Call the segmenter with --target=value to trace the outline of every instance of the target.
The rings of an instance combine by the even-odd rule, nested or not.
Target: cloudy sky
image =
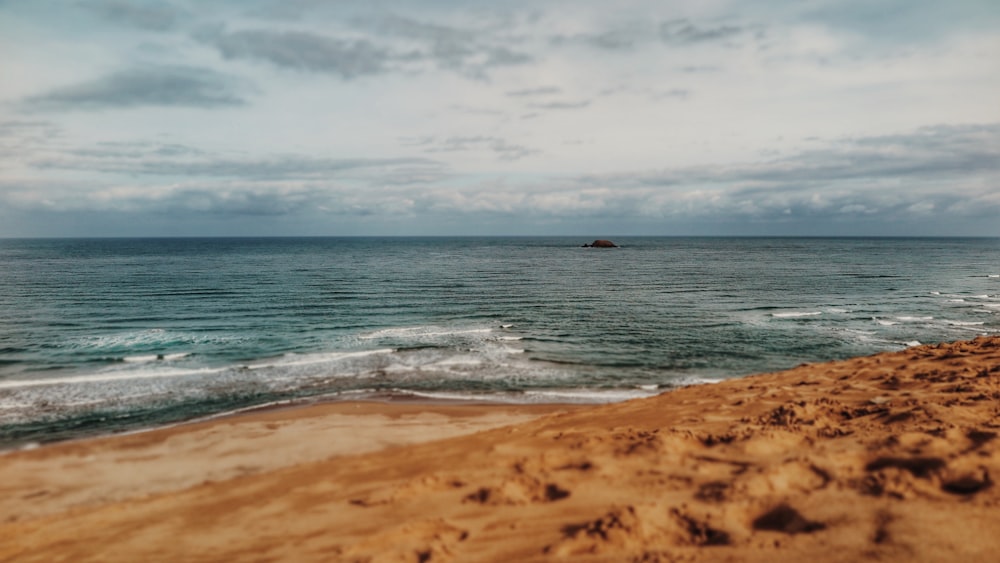
[[[1000,235],[1000,4],[996,0],[566,1],[413,0],[409,1],[231,0],[0,0],[0,236],[350,235],[553,234],[594,235]]]

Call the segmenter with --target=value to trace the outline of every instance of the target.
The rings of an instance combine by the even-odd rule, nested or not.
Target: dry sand
[[[654,398],[589,408],[347,403],[269,411],[132,435],[54,445],[0,456],[0,561],[550,561],[1000,561],[1000,492],[993,482],[1000,473],[1000,337],[969,342],[931,346],[672,391]]]

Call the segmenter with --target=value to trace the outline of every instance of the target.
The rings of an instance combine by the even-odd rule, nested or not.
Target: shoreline
[[[280,399],[174,421],[122,430],[108,430],[103,432],[45,441],[29,441],[0,444],[0,459],[9,454],[68,443],[134,435],[221,420],[275,410],[291,410],[346,403],[397,405],[422,405],[427,407],[468,406],[494,407],[498,408],[537,407],[543,410],[549,407],[590,407],[651,397],[692,385],[713,384],[723,379],[668,387],[662,387],[655,391],[639,388],[603,389],[609,396],[616,393],[625,398],[597,400],[592,397],[573,400],[575,388],[555,389],[553,395],[564,400],[529,400],[522,401],[501,399],[516,393],[463,396],[460,392],[421,393],[404,390],[355,390],[330,394]],[[548,392],[548,388],[534,391]]]
[[[810,559],[819,562],[851,560],[987,560],[1000,546],[993,530],[1000,526],[1000,493],[994,482],[1000,471],[1000,336],[920,347],[671,390],[653,397],[600,405],[527,405],[340,402],[270,408],[135,433],[63,442],[8,453],[0,460],[0,560],[129,560],[159,558],[313,560],[488,561],[492,560],[695,561]]]

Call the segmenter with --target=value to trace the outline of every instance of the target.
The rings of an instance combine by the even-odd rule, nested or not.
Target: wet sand
[[[343,403],[265,411],[149,432],[47,446],[0,457],[0,561],[125,561],[148,560],[239,561],[886,561],[995,561],[1000,548],[1000,493],[994,483],[1000,473],[1000,337],[930,346],[671,391],[656,397],[597,407]]]

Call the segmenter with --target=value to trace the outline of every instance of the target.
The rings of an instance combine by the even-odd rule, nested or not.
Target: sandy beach
[[[1000,337],[981,338],[968,342],[928,346],[671,391],[652,398],[594,407],[563,405],[467,405],[354,402],[266,410],[146,432],[50,445],[0,456],[0,560],[7,561],[807,561],[996,561],[1000,548],[1000,495],[994,482],[1000,472]]]

